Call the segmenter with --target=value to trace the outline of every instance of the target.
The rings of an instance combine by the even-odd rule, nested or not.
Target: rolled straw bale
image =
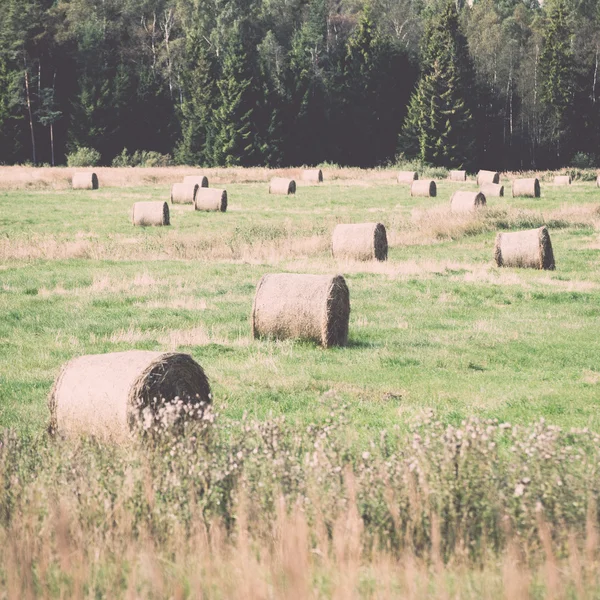
[[[286,195],[295,194],[296,190],[296,185],[295,181],[291,179],[275,177],[271,179],[269,187],[269,194],[279,194]]]
[[[411,185],[411,196],[416,197],[435,197],[437,193],[437,189],[436,184],[433,180],[414,180]]]
[[[88,189],[95,190],[99,188],[99,184],[97,175],[93,172],[79,172],[73,174],[72,181],[72,189]]]
[[[198,184],[194,183],[177,183],[172,186],[171,193],[171,203],[176,204],[194,204],[197,191],[199,188]]]
[[[170,225],[170,212],[167,202],[159,201],[143,201],[134,203],[132,210],[132,222],[134,226],[166,226]]]
[[[259,282],[257,287],[252,310],[252,330],[254,338],[263,336],[281,339],[291,338],[317,341],[325,348],[336,345],[343,346],[347,341],[350,308],[349,293],[345,280],[341,275],[336,276],[282,273],[264,275]]]
[[[479,170],[477,177],[477,184],[481,186],[482,184],[487,183],[493,183],[498,184],[499,182],[500,176],[498,172],[485,170]]]
[[[205,188],[209,187],[209,183],[207,177],[203,175],[187,175],[189,176],[184,176],[183,183],[196,184],[200,187],[204,187]]]
[[[512,196],[516,197],[520,196],[525,197],[532,197],[536,198],[540,197],[540,186],[538,178],[527,178],[525,179],[517,179],[513,181],[512,188]]]
[[[486,205],[486,199],[484,194],[480,192],[460,191],[456,191],[452,196],[450,202],[451,212],[465,212],[474,211],[477,209]]]
[[[315,183],[319,183],[323,182],[323,175],[321,169],[304,169],[301,175],[301,180]]]
[[[501,184],[485,183],[480,186],[480,191],[487,197],[504,197],[504,186]]]
[[[566,175],[562,176],[555,176],[554,179],[554,185],[571,185],[572,181],[570,176],[569,175]]]
[[[467,177],[466,171],[464,170],[451,170],[449,176],[450,180],[453,181],[457,181],[462,182],[466,181]]]
[[[127,438],[131,433],[159,426],[176,426],[184,420],[201,418],[205,407],[211,403],[211,394],[208,380],[201,366],[188,354],[134,350],[130,351],[77,357],[65,364],[55,382],[49,398],[52,429],[60,433],[86,434],[117,440]]]
[[[496,237],[494,255],[496,263],[499,267],[515,267],[554,270],[555,262],[548,229],[544,226],[537,229],[508,233],[498,233]]]
[[[596,181],[597,188],[598,187],[600,187],[600,175],[598,175]]]
[[[371,260],[376,260],[383,261],[387,259],[388,250],[388,246],[385,226],[380,223],[362,223],[360,224],[340,224],[335,227],[332,238],[332,250],[333,256],[337,259],[349,259],[366,261]]]
[[[227,208],[227,193],[225,189],[207,188],[198,188],[195,200],[195,209],[199,211],[218,211],[225,212]]]
[[[412,184],[413,180],[418,180],[418,173],[413,171],[402,171],[398,173],[397,180],[398,183],[407,183]]]

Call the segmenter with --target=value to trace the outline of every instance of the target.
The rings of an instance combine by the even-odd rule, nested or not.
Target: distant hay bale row
[[[450,202],[451,212],[470,212],[486,205],[486,199],[484,194],[480,192],[456,191],[452,196]]]
[[[92,172],[78,172],[73,175],[72,180],[72,189],[88,189],[95,190],[99,188],[99,182],[96,173]]]
[[[253,337],[268,337],[278,339],[294,339],[315,341],[326,348],[345,345],[347,341],[350,309],[349,291],[344,278],[339,276],[282,273],[264,275],[258,283],[253,304],[251,321]]]
[[[526,178],[524,179],[517,179],[513,181],[512,190],[512,197],[532,197],[536,198],[540,197],[540,186],[538,178]]]
[[[170,214],[167,202],[161,201],[143,201],[134,203],[132,210],[132,222],[134,226],[166,226],[170,225]]]
[[[291,195],[296,193],[296,183],[294,180],[285,178],[276,177],[271,179],[269,187],[269,194]]]
[[[479,170],[477,177],[477,184],[480,186],[486,183],[490,183],[499,184],[500,175],[497,171]]]
[[[332,253],[335,259],[347,259],[364,261],[375,260],[383,261],[387,259],[388,249],[388,244],[385,226],[380,223],[362,223],[360,224],[340,224],[335,227],[332,237]]]
[[[207,177],[203,175],[187,175],[189,176],[184,176],[183,183],[190,184],[197,184],[201,188],[205,188],[209,187],[209,183]]]
[[[554,179],[554,185],[571,185],[572,181],[570,176],[568,175],[564,175],[560,176],[555,176]]]
[[[480,191],[487,197],[504,197],[504,186],[500,184],[489,183],[485,183],[480,186]]]
[[[431,180],[414,180],[411,185],[411,197],[435,197],[437,193],[437,189],[435,181]]]
[[[304,181],[315,183],[323,183],[323,175],[321,169],[306,169],[302,171],[301,178]]]
[[[555,270],[555,261],[548,229],[544,226],[537,229],[507,233],[498,233],[495,242],[494,257],[498,267],[514,267]]]
[[[462,182],[466,181],[467,177],[466,171],[464,170],[451,170],[449,174],[449,177],[451,181]]]
[[[398,173],[397,180],[398,183],[405,183],[412,184],[413,181],[418,180],[418,173],[414,171],[402,171]]]
[[[172,204],[195,204],[195,200],[199,185],[196,183],[176,183],[172,185],[170,198]]]
[[[226,212],[227,208],[227,193],[225,189],[207,188],[198,188],[196,192],[195,200],[194,204],[197,211],[217,211]]]

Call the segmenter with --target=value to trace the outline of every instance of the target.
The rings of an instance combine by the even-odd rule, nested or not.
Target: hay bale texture
[[[471,212],[486,205],[486,199],[484,194],[480,192],[456,191],[452,196],[450,202],[451,212]]]
[[[194,204],[197,191],[199,187],[197,183],[177,183],[172,186],[171,193],[171,203],[176,204]]]
[[[597,188],[598,187],[600,187],[600,175],[598,175],[596,181]]]
[[[437,193],[437,189],[435,181],[431,180],[414,180],[411,185],[411,197],[435,197]]]
[[[189,176],[184,176],[183,183],[192,184],[197,184],[201,188],[205,188],[209,187],[209,183],[207,177],[203,175],[187,175]]]
[[[570,176],[568,175],[565,175],[561,176],[555,176],[554,179],[554,185],[571,185],[572,181]]]
[[[464,170],[451,170],[449,176],[450,180],[453,181],[462,182],[466,181],[467,177],[466,171]]]
[[[544,226],[537,229],[508,233],[498,233],[496,237],[494,255],[497,266],[502,267],[513,267],[555,270],[555,262],[548,229]]]
[[[270,337],[280,339],[294,339],[311,340],[321,344],[325,348],[345,345],[347,341],[350,309],[349,291],[344,278],[340,275],[336,276],[282,273],[264,275],[258,284],[253,305],[251,323],[254,337]]]
[[[93,172],[79,172],[72,175],[72,189],[82,189],[95,190],[99,188],[99,184],[97,175]]]
[[[498,184],[500,179],[500,175],[498,172],[485,170],[479,170],[477,177],[477,184],[480,186],[485,183],[491,183]]]
[[[512,190],[512,197],[532,197],[536,198],[540,197],[540,186],[538,178],[526,178],[524,179],[517,179],[513,181]]]
[[[293,179],[281,178],[276,177],[271,179],[269,187],[269,194],[291,195],[296,193],[296,183]]]
[[[225,189],[207,188],[198,188],[195,199],[195,209],[199,211],[217,211],[226,212],[227,206],[227,193]]]
[[[402,171],[398,173],[397,180],[398,183],[405,183],[412,184],[413,181],[418,180],[418,173],[413,171]]]
[[[132,210],[132,222],[134,226],[166,226],[170,225],[170,214],[167,202],[161,201],[142,201],[134,204]]]
[[[201,366],[190,356],[186,354],[134,350],[130,351],[78,357],[65,364],[55,382],[49,398],[49,406],[51,417],[51,428],[58,433],[73,434],[86,434],[117,441],[128,438],[131,434],[161,424],[174,426],[181,422],[183,414],[192,419],[201,418],[205,407],[211,403],[211,396],[209,382]]]
[[[486,183],[481,185],[480,190],[486,197],[504,197],[504,187],[502,184]]]
[[[306,169],[302,171],[301,178],[304,181],[315,183],[323,183],[323,174],[321,169]]]
[[[332,238],[332,253],[335,259],[348,259],[365,261],[374,260],[383,261],[387,259],[388,249],[388,245],[385,226],[380,223],[362,223],[360,224],[340,224],[335,227]]]

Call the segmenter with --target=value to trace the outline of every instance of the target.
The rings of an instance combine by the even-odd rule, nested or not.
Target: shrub
[[[577,152],[571,160],[570,166],[576,169],[593,169],[596,165],[596,161],[594,156],[581,152]]]
[[[112,164],[113,167],[164,167],[173,165],[173,160],[169,154],[161,154],[155,151],[136,151],[132,154],[129,154],[127,148],[124,148],[122,152],[113,159]]]
[[[101,158],[100,154],[96,149],[85,147],[77,147],[75,151],[68,154],[67,157],[67,165],[70,167],[80,167],[95,166],[99,165]]]

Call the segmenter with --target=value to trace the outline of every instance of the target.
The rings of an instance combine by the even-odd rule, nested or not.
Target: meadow
[[[600,189],[590,182],[560,188],[543,181],[541,199],[512,198],[505,178],[507,197],[488,199],[488,207],[476,214],[450,214],[448,200],[455,189],[475,190],[477,185],[438,180],[437,198],[411,198],[408,186],[395,183],[393,170],[324,169],[323,185],[300,185],[295,196],[269,196],[267,169],[206,170],[211,187],[226,187],[229,196],[227,213],[196,213],[191,206],[171,206],[171,227],[133,228],[129,219],[131,205],[138,200],[168,200],[170,186],[191,169],[100,169],[98,191],[71,191],[68,169],[0,168],[0,426],[5,428],[0,462],[2,539],[21,541],[0,546],[0,575],[7,597],[341,597],[576,597],[597,597],[596,516],[600,383]],[[211,381],[218,433],[211,444],[198,448],[196,439],[171,440],[148,458],[142,448],[123,452],[91,441],[49,439],[47,397],[61,365],[74,356],[134,348],[188,352],[203,366]],[[255,286],[265,272],[343,273],[350,289],[351,312],[348,346],[325,350],[308,342],[253,340],[249,326]],[[492,261],[495,233],[538,227],[549,226],[557,270],[498,269]],[[387,263],[335,262],[329,248],[335,224],[380,221],[386,226],[390,248]],[[310,452],[327,456],[327,467],[310,463]],[[563,457],[564,463],[548,465],[547,455]],[[459,440],[471,431],[471,450]],[[255,450],[266,459],[253,464]]]

